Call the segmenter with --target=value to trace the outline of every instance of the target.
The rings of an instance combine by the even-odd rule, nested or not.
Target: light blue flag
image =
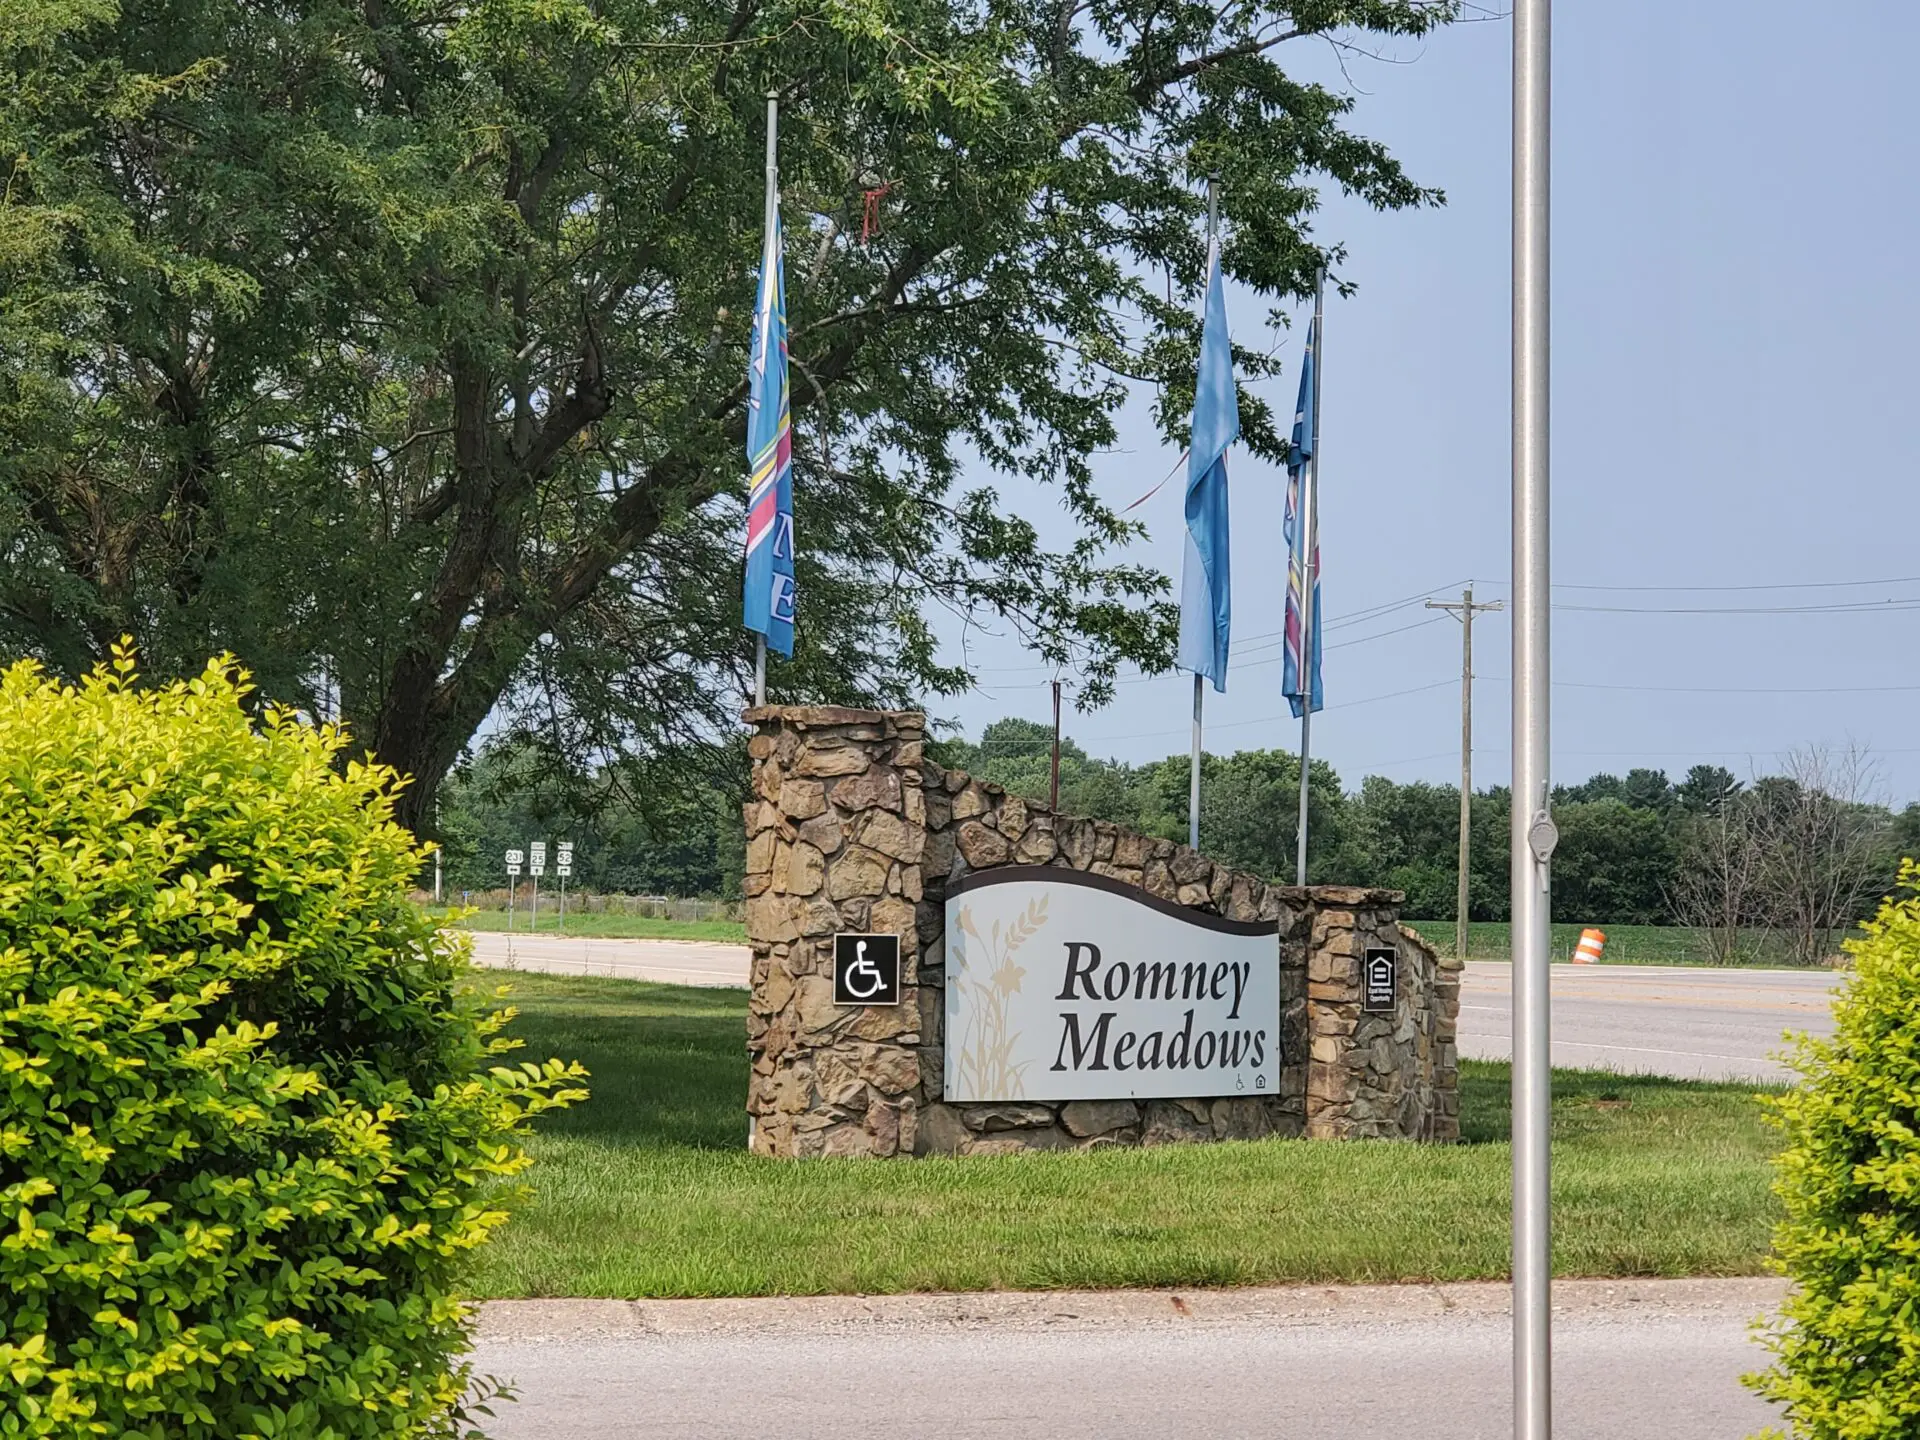
[[[1187,533],[1183,566],[1178,665],[1210,679],[1218,692],[1225,689],[1230,633],[1230,581],[1227,449],[1239,436],[1237,402],[1218,242],[1209,247],[1209,276],[1189,454],[1185,510]]]
[[[1318,380],[1315,356],[1318,342],[1317,322],[1310,322],[1302,360],[1300,389],[1287,464],[1288,480],[1284,526],[1289,551],[1289,576],[1285,610],[1282,690],[1296,719],[1302,714],[1305,700],[1299,677],[1302,672],[1301,621],[1307,542],[1298,534],[1301,494],[1316,445],[1315,416]],[[1312,537],[1313,600],[1311,701],[1315,712],[1324,707],[1321,668],[1322,607],[1320,601],[1320,562],[1316,536]]]

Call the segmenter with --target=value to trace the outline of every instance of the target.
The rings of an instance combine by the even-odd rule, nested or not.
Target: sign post
[[[509,879],[508,894],[508,934],[512,933],[515,905],[515,893],[524,858],[523,852],[518,849],[508,849],[505,853],[505,865]]]
[[[529,868],[532,879],[532,887],[530,933],[537,929],[538,893],[538,881],[544,872],[546,860],[546,845],[544,841],[535,841],[530,844],[530,863]]]
[[[556,868],[559,886],[559,906],[558,929],[560,933],[564,934],[565,910],[565,893],[566,882],[572,871],[573,843],[569,840],[563,840],[557,845]]]

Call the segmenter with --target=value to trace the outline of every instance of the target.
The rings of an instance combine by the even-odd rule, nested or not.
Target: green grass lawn
[[[745,1154],[744,995],[735,992],[522,973],[511,980],[529,1057],[576,1057],[593,1071],[591,1101],[545,1121],[533,1142],[535,1199],[479,1257],[468,1283],[476,1296],[650,1297],[1495,1278],[1508,1273],[1508,1068],[1471,1062],[1463,1068],[1463,1142],[1457,1146],[1279,1141],[954,1160],[783,1162]],[[1559,1274],[1589,1276],[1759,1273],[1773,1217],[1768,1164],[1773,1145],[1750,1088],[1559,1071],[1555,1091],[1555,1263]]]
[[[565,919],[564,934],[608,938],[671,939],[745,944],[746,936],[744,924],[730,921],[684,921],[619,914],[569,911]],[[461,929],[531,933],[528,909],[519,907],[510,918],[505,910],[477,910],[459,922]],[[538,934],[561,933],[557,907],[544,898],[538,916]]]
[[[1711,965],[1717,963],[1697,933],[1684,927],[1604,924],[1597,926],[1608,936],[1602,963],[1649,965]],[[1469,928],[1470,959],[1510,960],[1510,927],[1506,922],[1471,922]],[[1756,932],[1751,941],[1751,965],[1789,967],[1795,963],[1782,937],[1760,935]],[[1406,921],[1443,953],[1452,954],[1456,933],[1454,919]],[[1577,923],[1552,925],[1552,957],[1557,963],[1570,960],[1584,925]]]

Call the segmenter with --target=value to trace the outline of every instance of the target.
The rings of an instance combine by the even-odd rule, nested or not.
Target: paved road
[[[658,941],[484,932],[473,932],[475,960],[486,966],[552,973],[602,975],[700,986],[745,987],[749,979],[750,951],[743,945],[680,941]]]
[[[1601,1068],[1693,1078],[1774,1081],[1789,1078],[1773,1057],[1786,1030],[1831,1031],[1828,1000],[1843,978],[1831,972],[1560,965],[1553,967],[1554,1064],[1568,1067]],[[483,964],[562,973],[606,975],[708,986],[746,986],[749,958],[743,945],[479,933],[475,935],[475,955]],[[1469,962],[1463,987],[1460,1033],[1461,1054],[1473,1058],[1504,1059],[1510,1055],[1511,969],[1506,963]]]
[[[1560,1066],[1663,1074],[1684,1078],[1783,1081],[1790,1075],[1772,1056],[1783,1048],[1782,1031],[1831,1032],[1830,998],[1845,977],[1829,971],[1725,970],[1680,967],[1552,966],[1553,1064]],[[1463,983],[1459,1033],[1463,1056],[1503,1060],[1511,1055],[1511,967],[1505,963],[1469,962]]]
[[[512,1382],[520,1397],[487,1426],[497,1440],[717,1440],[778,1434],[784,1440],[1331,1440],[1494,1440],[1510,1434],[1510,1332],[1503,1285],[1032,1296],[833,1298],[810,1301],[529,1302],[486,1307],[476,1361],[480,1371]],[[1746,1325],[1778,1302],[1777,1281],[1564,1282],[1556,1291],[1556,1435],[1562,1440],[1740,1440],[1776,1417],[1737,1378],[1765,1362]]]

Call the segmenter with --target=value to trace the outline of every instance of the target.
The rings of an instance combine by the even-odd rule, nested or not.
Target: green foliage
[[[791,335],[800,615],[797,655],[772,667],[777,698],[909,701],[968,688],[967,667],[940,664],[928,612],[993,622],[1103,693],[1120,663],[1168,664],[1174,627],[1165,578],[1122,553],[1138,528],[1099,500],[1093,467],[1130,392],[1150,391],[1163,440],[1177,451],[1191,410],[1206,175],[1220,174],[1225,269],[1253,299],[1239,362],[1243,444],[1272,461],[1287,443],[1269,403],[1277,352],[1252,315],[1309,294],[1323,265],[1351,285],[1338,237],[1315,233],[1325,191],[1388,211],[1440,201],[1354,126],[1352,91],[1294,78],[1285,59],[1318,41],[1354,48],[1419,38],[1459,17],[1459,0],[1231,0],[1224,4],[804,0],[665,6],[643,1],[257,6],[237,0],[9,0],[0,27],[0,394],[0,644],[76,674],[128,630],[159,673],[191,673],[214,650],[241,655],[270,699],[347,717],[380,758],[417,780],[398,802],[408,824],[430,817],[436,786],[482,725],[567,738],[590,769],[614,750],[648,756],[725,733],[752,662],[738,619],[747,336],[761,242],[764,96],[781,94],[780,167]],[[1008,477],[1067,512],[1057,545],[995,491]]]
[[[1794,1282],[1779,1324],[1766,1335],[1776,1363],[1748,1383],[1784,1408],[1798,1440],[1908,1440],[1920,1431],[1920,1125],[1916,1121],[1916,1097],[1920,1095],[1920,895],[1911,891],[1887,901],[1861,940],[1849,942],[1856,974],[1834,1003],[1836,1030],[1831,1040],[1802,1039],[1796,1061],[1804,1083],[1767,1104],[1785,1139],[1775,1187],[1786,1213],[1774,1236],[1778,1267]],[[1909,863],[1902,876],[1909,888],[1920,884],[1920,866]]]
[[[451,773],[439,799],[437,826],[445,849],[444,880],[452,895],[504,886],[503,853],[536,840],[572,840],[575,848],[570,890],[739,899],[746,844],[739,809],[746,791],[745,742],[691,749],[679,765],[657,767],[626,761],[588,777],[572,776],[564,763],[534,743],[509,738],[487,746]],[[549,869],[549,886],[559,878]]]
[[[75,687],[57,687],[24,662],[0,677],[0,1218],[0,1435],[195,1440],[454,1436],[468,1382],[462,1307],[449,1285],[456,1267],[505,1220],[528,1117],[579,1098],[577,1065],[505,1065],[504,1012],[470,996],[465,950],[405,902],[422,854],[390,816],[396,777],[378,766],[344,761],[345,736],[303,727],[281,711],[250,717],[243,678],[215,664],[196,679],[142,692],[125,654]]]
[[[1876,805],[1844,801],[1785,776],[1760,777],[1749,790],[1722,768],[1702,765],[1676,785],[1659,769],[1635,768],[1622,777],[1602,773],[1554,792],[1561,839],[1554,860],[1554,913],[1577,925],[1689,926],[1726,962],[1817,961],[1831,950],[1826,938],[1867,912],[1895,875],[1894,853],[1920,854],[1920,804],[1898,817]],[[624,762],[605,770],[590,787],[569,786],[557,759],[527,744],[496,742],[454,773],[441,810],[454,889],[498,885],[501,850],[542,835],[576,837],[577,885],[605,891],[737,897],[743,860],[738,807],[745,797],[745,763],[738,747],[710,747],[698,781],[679,781],[669,768]],[[1317,883],[1371,883],[1405,891],[1406,913],[1427,922],[1453,918],[1457,902],[1458,792],[1455,786],[1369,776],[1350,794],[1325,761],[1315,761],[1312,775],[1310,879]],[[1241,868],[1289,882],[1295,873],[1297,757],[1270,749],[1203,756],[1202,849]],[[1185,753],[1139,764],[1095,757],[1069,736],[1061,737],[1060,808],[1183,842],[1188,834],[1189,758]],[[1043,802],[1048,795],[1052,728],[1038,721],[1008,716],[988,724],[977,741],[947,737],[930,745],[930,758]],[[1509,918],[1510,793],[1502,786],[1473,795],[1469,883],[1470,919],[1496,923]],[[1721,878],[1749,875],[1755,894],[1728,897],[1728,922],[1716,932],[1701,908],[1713,845],[1769,804],[1783,816],[1765,832],[1740,832],[1750,857],[1726,856]],[[1802,912],[1821,923],[1796,926]]]
[[[1555,806],[1554,815],[1561,837],[1553,857],[1554,910],[1565,918],[1634,924],[1655,924],[1668,918],[1665,888],[1674,871],[1676,844],[1673,832],[1661,810],[1637,807],[1621,797]]]

